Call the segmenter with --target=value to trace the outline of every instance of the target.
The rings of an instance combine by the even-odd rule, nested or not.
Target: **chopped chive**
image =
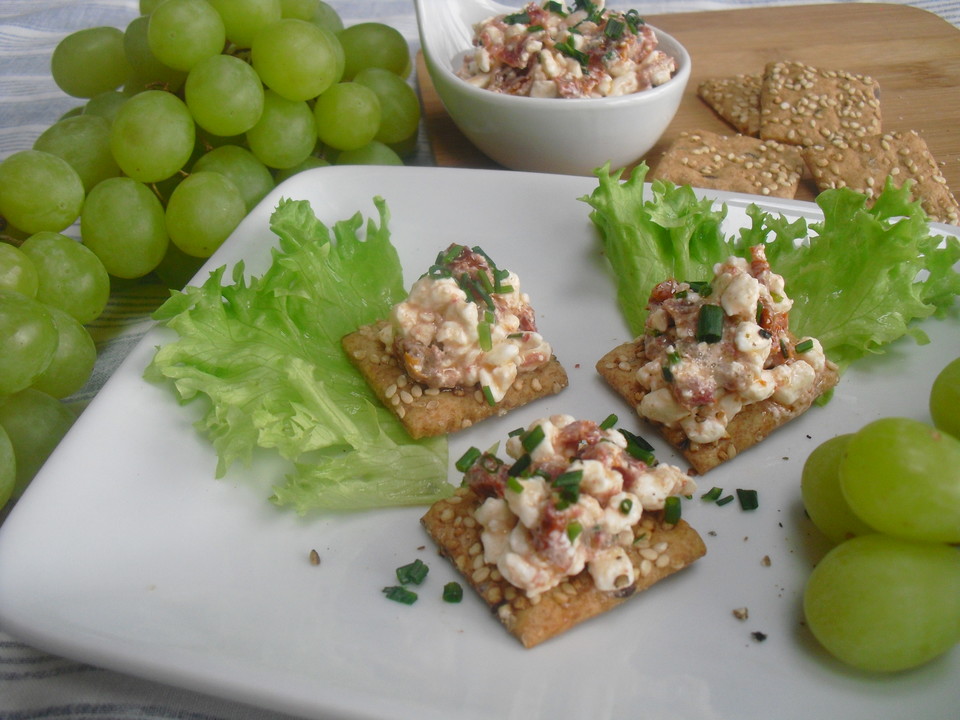
[[[625,28],[625,22],[615,18],[609,18],[605,26],[604,31],[605,36],[611,39],[616,40],[621,37]]]
[[[796,353],[804,353],[810,351],[813,347],[813,340],[809,338],[800,342],[795,345],[794,349]]]
[[[716,500],[716,505],[721,506],[726,505],[734,499],[734,495],[728,495]]]
[[[481,389],[484,398],[489,406],[496,406],[496,400],[490,387],[484,384]]]
[[[480,321],[477,326],[478,342],[482,351],[489,352],[492,348],[492,340],[491,327],[489,323],[485,321]]]
[[[560,15],[564,17],[567,15],[562,4],[556,0],[549,0],[544,3],[543,7],[550,12]]]
[[[532,452],[545,438],[545,431],[541,425],[535,425],[531,430],[522,437],[521,442],[524,449],[528,452]]]
[[[454,581],[452,581],[445,584],[442,593],[442,598],[444,602],[453,603],[460,603],[463,597],[463,589],[461,585]]]
[[[577,521],[573,521],[567,525],[566,529],[566,533],[568,538],[572,544],[576,539],[582,532],[583,528],[581,524]]]
[[[603,430],[607,430],[611,428],[618,422],[618,418],[616,414],[610,413],[599,425],[599,429]]]
[[[555,47],[560,53],[572,58],[578,62],[582,68],[586,69],[589,62],[589,56],[585,53],[575,48],[570,41],[556,43]]]
[[[702,306],[698,318],[697,330],[696,335],[698,341],[710,343],[717,342],[722,338],[724,316],[724,312],[722,307],[718,305],[708,304]]]
[[[663,379],[668,383],[674,383],[674,378],[673,373],[669,365],[665,365],[661,368]]]
[[[712,294],[712,287],[710,283],[705,281],[692,281],[688,283],[692,291],[703,297],[707,297]]]
[[[779,344],[781,353],[784,359],[789,359],[790,355],[790,350],[788,345],[785,339],[781,337]]]
[[[563,501],[569,504],[575,503],[579,500],[580,490],[580,484],[582,479],[583,471],[578,469],[562,473],[554,479],[553,484],[559,491],[560,496]]]
[[[682,359],[678,351],[674,349],[668,352],[667,356],[668,364],[673,365],[678,364]]]
[[[721,496],[722,490],[721,488],[715,486],[710,490],[706,492],[701,495],[701,499],[705,501],[715,501]]]
[[[737,489],[736,494],[743,510],[753,510],[758,508],[758,494],[756,490],[741,489]]]
[[[668,496],[665,501],[664,508],[664,522],[668,524],[675,524],[680,520],[682,511],[680,498],[676,496]]]
[[[455,462],[455,468],[460,472],[466,472],[469,468],[473,466],[482,453],[477,447],[471,447]]]
[[[403,584],[414,584],[418,585],[422,583],[429,571],[429,567],[418,558],[411,563],[401,566],[396,569],[396,575],[399,582]]]
[[[624,18],[633,33],[636,34],[640,26],[645,24],[644,18],[640,17],[637,9],[630,9],[625,13]]]
[[[544,26],[538,24],[536,25],[529,25],[526,32],[531,33],[536,32],[544,30]]]
[[[513,476],[508,476],[506,482],[506,487],[511,491],[517,493],[521,493],[523,490],[523,486],[517,478]]]
[[[530,16],[525,12],[518,12],[504,17],[504,23],[509,25],[516,24],[526,24],[530,23]]]
[[[507,472],[509,477],[517,477],[526,472],[531,464],[532,460],[529,454],[525,453],[513,463]]]
[[[390,586],[382,588],[382,591],[388,599],[407,605],[412,605],[418,598],[416,593],[401,586]]]
[[[640,460],[650,466],[654,466],[658,463],[653,452],[653,447],[645,440],[641,437],[621,428],[620,431],[627,441],[627,452],[636,459]]]
[[[523,427],[518,427],[508,433],[508,437],[513,437],[523,435],[527,430]]]
[[[764,311],[763,303],[758,301],[757,305],[756,318],[756,322],[758,325],[761,323]]]
[[[624,515],[628,515],[632,509],[633,505],[632,499],[628,498],[624,498],[619,504],[619,511]]]

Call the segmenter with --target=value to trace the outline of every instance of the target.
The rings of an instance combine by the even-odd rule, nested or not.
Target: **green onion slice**
[[[532,460],[529,454],[525,453],[516,460],[507,471],[508,477],[515,477],[522,476],[527,471],[531,464]]]
[[[463,597],[463,589],[461,585],[454,581],[452,581],[445,584],[442,593],[442,598],[444,602],[453,603],[460,603]]]
[[[633,505],[632,499],[628,498],[624,498],[619,505],[619,510],[623,515],[627,515],[631,512]]]
[[[568,538],[572,544],[581,533],[582,533],[583,529],[582,525],[577,521],[572,521],[567,525],[566,529],[566,533]]]
[[[496,400],[490,387],[484,384],[481,389],[484,398],[489,406],[496,406]]]
[[[583,471],[579,469],[565,472],[559,475],[554,479],[553,484],[559,491],[561,500],[565,503],[564,507],[570,504],[574,504],[579,500],[580,490],[580,484],[582,479]]]
[[[708,491],[702,494],[701,496],[701,500],[713,502],[719,499],[722,493],[722,489],[718,487],[714,486]]]
[[[381,589],[388,599],[407,605],[412,605],[418,598],[416,593],[401,586],[391,586]]]
[[[608,20],[604,28],[604,35],[609,38],[615,40],[619,39],[621,37],[626,26],[624,22],[616,18],[608,18]]]
[[[668,524],[675,524],[680,520],[682,511],[680,498],[676,496],[668,496],[665,501],[664,508],[664,522]]]
[[[478,337],[478,342],[481,349],[486,352],[490,351],[492,348],[492,336],[490,324],[484,320],[478,323],[477,327]]]
[[[413,584],[418,585],[422,583],[429,571],[429,567],[418,558],[411,563],[401,566],[396,569],[396,574],[398,581],[402,584]]]
[[[759,505],[758,500],[758,494],[756,490],[741,489],[737,489],[736,492],[737,497],[743,510],[753,510],[757,509]]]
[[[521,444],[526,452],[532,452],[545,438],[545,432],[542,426],[538,424],[534,426],[531,430],[524,435],[521,440]]]
[[[599,425],[599,429],[603,430],[607,430],[613,427],[618,421],[618,417],[615,413],[610,413]]]
[[[795,345],[794,349],[796,353],[804,353],[810,351],[813,347],[813,340],[809,338],[800,342]]]
[[[524,488],[522,484],[516,477],[512,476],[508,476],[506,482],[506,487],[511,491],[517,493],[522,493]]]
[[[719,506],[725,505],[734,500],[734,495],[728,495],[716,500],[716,504]]]
[[[710,283],[705,281],[690,281],[688,283],[692,291],[703,297],[707,297],[712,294],[712,287]]]
[[[720,341],[722,337],[724,317],[724,312],[722,307],[718,305],[708,304],[702,306],[698,318],[697,330],[696,335],[698,341],[712,343]]]
[[[465,472],[474,465],[481,455],[481,451],[475,447],[471,447],[455,462],[455,468],[460,472]]]
[[[531,20],[528,14],[524,11],[508,15],[504,17],[504,23],[509,25],[516,24],[529,24]]]

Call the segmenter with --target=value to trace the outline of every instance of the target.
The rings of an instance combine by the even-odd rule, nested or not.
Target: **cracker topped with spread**
[[[414,439],[458,431],[486,418],[504,413],[538,398],[557,393],[569,384],[566,373],[537,329],[534,311],[515,273],[500,268],[480,249],[454,244],[438,254],[435,263],[414,284],[406,300],[394,306],[388,318],[350,333],[342,339],[343,350],[384,404],[394,412]]]
[[[538,420],[510,435],[505,448],[512,462],[473,448],[456,465],[465,473],[464,482],[453,497],[435,503],[420,521],[443,555],[450,559],[504,625],[526,647],[532,647],[622,603],[662,579],[690,565],[707,552],[702,539],[688,523],[670,514],[671,501],[695,491],[695,482],[676,466],[660,464],[624,432],[562,414]]]
[[[757,443],[779,427],[808,410],[814,401],[838,382],[837,367],[827,359],[817,338],[795,338],[788,329],[792,301],[786,294],[783,278],[771,271],[762,246],[753,247],[751,261],[735,256],[716,266],[713,277],[706,282],[663,281],[651,291],[644,335],[609,351],[597,364],[598,373],[645,419],[654,425],[671,445],[680,451],[697,472],[704,473]]]

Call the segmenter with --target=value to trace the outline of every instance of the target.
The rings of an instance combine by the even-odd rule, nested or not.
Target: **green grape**
[[[282,16],[286,18],[294,18],[312,22],[336,34],[343,30],[344,26],[343,22],[336,10],[327,3],[320,0],[281,0]]]
[[[956,438],[960,438],[960,356],[944,367],[937,376],[932,385],[929,403],[931,416],[935,426],[941,430],[950,434]]]
[[[158,5],[162,4],[165,0],[139,0],[139,12],[143,15],[149,15]]]
[[[48,308],[38,301],[11,291],[0,289],[0,397],[28,388],[48,366],[56,351],[58,337],[53,318]]]
[[[180,290],[197,274],[207,258],[199,258],[186,254],[173,243],[169,243],[167,251],[154,273],[157,277],[167,288]]]
[[[805,509],[814,525],[834,544],[858,535],[868,534],[876,532],[852,512],[842,493],[839,478],[839,468],[843,454],[854,434],[850,433],[834,437],[821,444],[811,452],[804,465],[801,477],[801,493]]]
[[[51,232],[40,232],[29,237],[21,246],[21,250],[29,256],[38,270],[39,284],[36,299],[65,311],[83,324],[89,323],[101,314],[109,298],[110,286],[109,276],[100,259],[88,248],[79,242],[60,234]]]
[[[849,665],[868,671],[894,672],[918,666],[949,650],[960,638],[960,552],[946,545],[909,541],[873,533],[852,539],[833,548],[814,569],[805,587],[803,605],[807,623],[812,633],[828,652]]]
[[[280,0],[207,0],[221,16],[225,26],[227,39],[239,48],[250,48],[257,32],[262,28],[281,19],[281,9]]]
[[[58,335],[58,344],[51,361],[30,387],[57,398],[64,398],[76,392],[82,388],[92,373],[97,357],[96,345],[87,329],[71,316],[57,308],[49,307]]]
[[[325,159],[315,155],[311,155],[303,161],[294,167],[278,171],[276,175],[276,183],[279,184],[292,176],[304,171],[320,167],[327,167],[331,164]]]
[[[351,80],[362,70],[369,67],[379,67],[400,75],[404,73],[410,61],[410,51],[405,39],[399,31],[385,24],[376,22],[365,22],[348,27],[338,34],[345,56],[344,80]]]
[[[194,150],[195,140],[195,126],[190,112],[182,100],[170,93],[158,90],[148,90],[129,98],[119,110],[113,122],[111,136],[111,149],[118,164],[124,173],[136,180],[147,183],[157,182],[166,179],[185,166]]]
[[[119,109],[129,97],[120,91],[109,91],[95,96],[88,101],[83,110],[83,114],[102,117],[112,123]]]
[[[280,169],[292,167],[301,162],[312,153],[317,141],[317,131],[313,112],[306,102],[288,100],[269,90],[265,92],[263,113],[258,123],[245,134],[250,151],[263,163],[268,167]]]
[[[339,80],[342,72],[343,51],[336,36],[312,23],[296,19],[282,19],[263,28],[255,37],[251,50],[251,59],[254,68],[267,87],[288,100],[305,101],[316,97]]]
[[[840,465],[840,481],[843,494],[854,513],[877,531],[906,539],[956,543],[960,541],[960,440],[919,421],[905,418],[885,418],[869,423],[854,434],[847,447]]]
[[[342,82],[334,85],[317,98],[314,108],[318,137],[324,143],[339,150],[356,149],[365,145],[375,138],[380,122],[380,105],[376,93],[367,86],[350,82]]]
[[[248,211],[252,210],[256,205],[276,184],[268,168],[247,149],[234,145],[224,145],[211,150],[196,161],[193,166],[192,171],[211,171],[221,173],[234,183],[240,192]]]
[[[13,493],[16,479],[16,462],[13,447],[8,435],[1,425],[0,427],[0,509],[2,509],[10,499]]]
[[[132,70],[125,82],[125,89],[139,91],[147,89],[165,89],[171,92],[177,92],[184,84],[186,77],[185,71],[172,68],[159,61],[150,49],[148,36],[149,20],[148,15],[141,15],[130,22],[124,32],[124,53]]]
[[[95,185],[106,178],[119,176],[120,169],[113,157],[110,146],[111,124],[107,119],[89,114],[81,115],[60,120],[42,133],[34,142],[34,149],[57,155],[69,163],[77,173],[82,181],[85,192],[89,192]]]
[[[170,240],[188,255],[204,258],[210,256],[232,232],[246,214],[246,206],[239,190],[229,179],[217,172],[201,171],[192,174],[181,182],[173,192],[166,208],[166,223]]]
[[[336,161],[336,165],[403,165],[403,161],[396,152],[386,145],[375,140],[359,148],[352,150],[346,150],[338,154]]]
[[[380,124],[375,139],[387,144],[398,143],[412,137],[417,131],[421,115],[420,106],[416,93],[410,85],[396,74],[381,68],[370,67],[358,72],[353,81],[368,87],[376,93],[380,104],[381,112]]]
[[[81,217],[81,234],[83,243],[99,257],[108,273],[119,278],[131,279],[141,277],[151,272],[159,263],[165,254],[168,243],[163,206],[155,194],[145,185],[127,177],[119,177],[106,180],[95,187],[88,196]]]
[[[0,424],[8,435],[14,450],[16,465],[16,479],[12,497],[19,497],[75,421],[76,416],[63,402],[43,392],[29,388],[0,401]]]
[[[30,258],[18,248],[8,243],[0,242],[0,289],[16,292],[30,298],[35,298],[39,285],[39,277],[36,267]]]
[[[226,55],[216,55],[198,62],[190,71],[184,87],[186,104],[197,124],[206,131],[218,136],[240,135],[254,126],[262,113],[264,93],[262,84],[257,74],[249,64],[235,57]]]
[[[31,149],[14,153],[0,163],[0,214],[10,223],[24,232],[33,233],[44,230],[59,231],[69,227],[78,217],[83,204],[84,194],[83,182],[77,172],[63,159],[53,154]]]
[[[51,64],[52,77],[60,89],[73,97],[90,98],[101,93],[120,87],[130,73],[130,67],[125,55],[123,45],[123,32],[114,27],[93,27],[74,32],[59,42],[52,55]]]
[[[219,14],[206,0],[167,0],[154,8],[149,16],[148,35],[149,49],[161,63],[177,70],[188,71],[200,60],[221,53],[225,45],[226,37],[224,24]]]

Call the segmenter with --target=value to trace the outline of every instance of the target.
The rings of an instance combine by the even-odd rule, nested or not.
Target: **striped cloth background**
[[[19,642],[0,629],[0,719],[141,720],[161,719],[198,720],[280,720],[280,715],[106,671],[79,662],[52,656]],[[75,30],[104,24],[123,28],[138,14],[138,0],[0,0],[0,160],[16,151],[30,148],[37,136],[63,114],[81,102],[63,95],[49,76],[49,58],[60,38]],[[148,285],[117,294],[101,318],[91,328],[102,354],[94,378],[76,400],[81,405],[102,384],[149,323],[143,318],[161,299],[162,290]],[[412,2],[408,0],[329,0],[348,26],[371,18],[391,25],[403,33],[414,49],[418,43]],[[736,7],[801,4],[790,0],[673,0],[657,2],[611,2],[608,7],[634,7],[644,14],[706,10]],[[923,8],[960,27],[960,0],[920,0],[908,4]],[[429,152],[421,147],[415,161],[429,164]]]

